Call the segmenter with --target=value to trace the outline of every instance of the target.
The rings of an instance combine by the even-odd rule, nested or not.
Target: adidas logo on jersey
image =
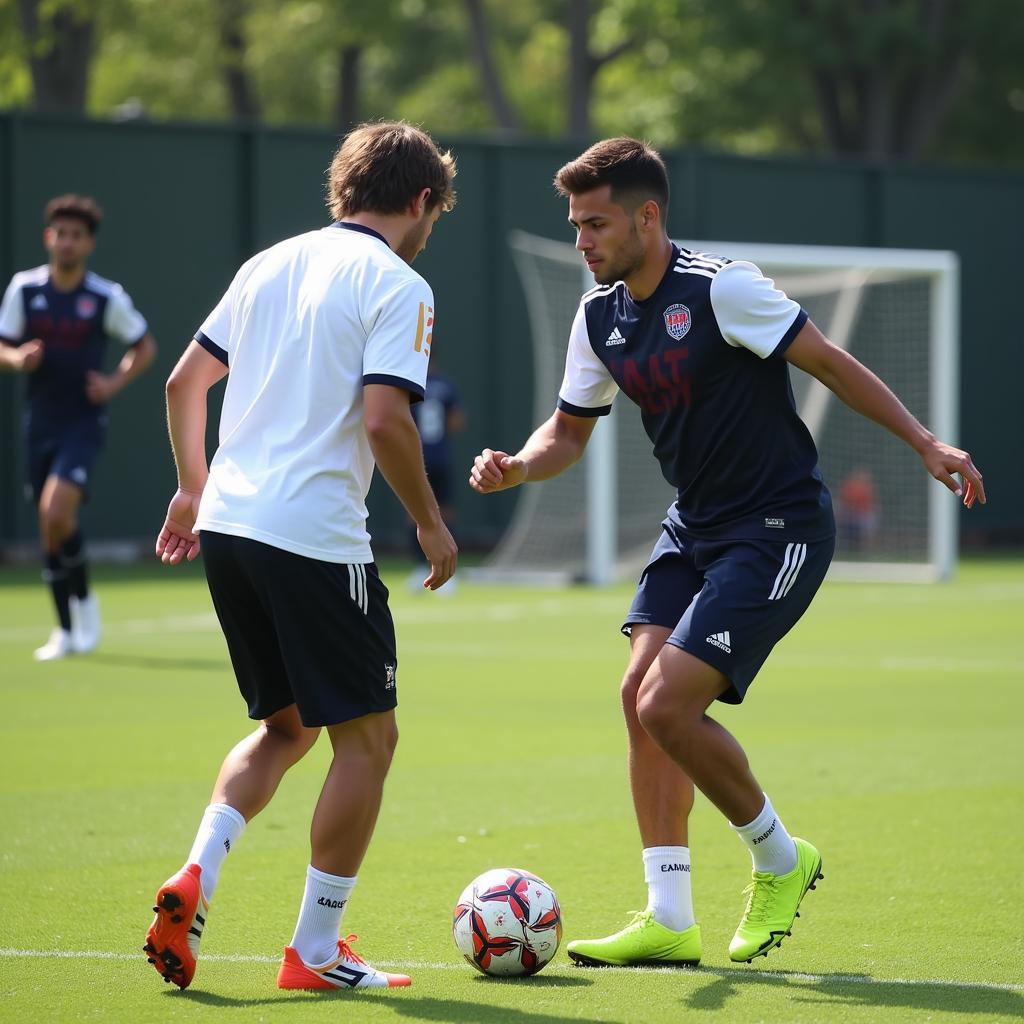
[[[607,347],[626,344],[626,339],[621,334],[617,327],[614,327],[606,342]]]
[[[45,294],[39,293],[33,297],[29,305],[31,310],[44,310],[48,308],[47,300]]]
[[[705,641],[727,653],[731,653],[731,640],[729,631],[713,634],[707,637]]]

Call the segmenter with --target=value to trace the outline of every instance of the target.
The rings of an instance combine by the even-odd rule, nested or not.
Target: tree
[[[482,0],[464,0],[471,38],[471,51],[478,66],[485,94],[496,120],[498,134],[509,137],[521,134],[522,128],[520,120],[509,100],[493,55],[491,38],[483,6]]]
[[[248,66],[246,38],[244,21],[248,8],[246,0],[219,0],[213,5],[216,13],[218,33],[220,43],[222,72],[231,111],[235,118],[245,120],[257,120],[260,115],[260,108]]]
[[[19,0],[18,5],[22,31],[27,44],[29,65],[33,89],[34,107],[43,110],[84,112],[87,100],[90,64],[93,56],[96,16],[95,0]]]
[[[591,0],[569,0],[569,32],[570,46],[567,126],[569,135],[578,138],[589,138],[592,132],[590,110],[594,79],[603,66],[611,62],[636,46],[637,37],[628,35],[609,48],[599,53],[594,50],[591,37],[591,19],[593,14]]]
[[[992,0],[978,5],[959,0],[778,0],[769,6],[751,0],[704,1],[699,15],[709,19],[719,42],[758,52],[768,75],[792,97],[795,75],[809,90],[817,111],[820,135],[828,149],[836,153],[888,157],[918,157],[930,150],[972,67],[986,67],[986,55],[997,49],[1000,36],[1011,31],[1019,37],[1020,7],[1016,0]]]

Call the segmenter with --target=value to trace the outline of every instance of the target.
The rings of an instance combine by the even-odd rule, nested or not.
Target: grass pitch
[[[673,1020],[811,1022],[1020,1020],[1024,1012],[1021,852],[1024,839],[1024,562],[962,565],[954,583],[942,586],[827,584],[798,628],[776,649],[742,708],[718,708],[721,720],[737,734],[791,831],[812,839],[823,853],[826,880],[807,899],[792,937],[755,968],[729,964],[726,946],[742,910],[749,858],[715,810],[699,798],[691,830],[696,910],[704,931],[704,966],[693,971],[573,969],[563,952],[535,979],[505,982],[482,978],[459,959],[450,937],[450,911],[464,884],[487,867],[517,865],[542,875],[560,895],[568,939],[614,931],[645,898],[638,841],[632,819],[616,690],[628,647],[617,630],[631,591],[539,591],[462,586],[452,598],[406,592],[402,567],[387,573],[399,635],[400,742],[376,835],[344,923],[368,959],[413,974],[412,989],[366,994],[286,994],[273,987],[281,946],[290,939],[308,860],[307,825],[326,763],[326,740],[295,770],[228,859],[212,909],[196,981],[183,993],[164,985],[140,952],[155,889],[186,855],[222,755],[248,729],[202,578],[195,568],[97,571],[106,627],[105,644],[93,656],[37,665],[30,654],[51,628],[48,599],[35,574],[5,570],[0,587],[0,822],[0,1019],[7,1021],[241,1021],[616,1022]]]

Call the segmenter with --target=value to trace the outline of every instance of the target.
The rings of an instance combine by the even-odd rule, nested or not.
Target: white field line
[[[721,969],[697,967],[691,970],[695,975],[712,975],[726,978],[740,976],[745,977],[756,976],[766,981],[773,981],[828,985],[841,984],[891,985],[995,991],[1024,992],[1024,984],[942,980],[937,979],[874,978],[856,974],[849,975],[835,974],[820,975],[800,972],[784,972],[762,971],[749,968]],[[0,947],[0,958],[18,959],[27,958],[88,959],[127,961],[141,960],[143,955],[112,951],[68,950],[47,951]],[[387,969],[428,970],[466,970],[465,964],[455,961],[433,962],[407,961],[375,961],[376,966]],[[203,954],[203,962],[226,963],[280,963],[280,957],[254,954]],[[601,969],[601,974],[612,972],[635,972],[671,974],[678,977],[681,972],[675,968],[646,967],[642,968],[609,967]]]

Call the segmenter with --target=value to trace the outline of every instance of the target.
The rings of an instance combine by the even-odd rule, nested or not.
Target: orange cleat
[[[406,975],[390,974],[376,970],[351,949],[349,943],[357,939],[357,935],[349,935],[346,939],[338,941],[338,958],[321,967],[311,967],[304,962],[293,947],[286,947],[276,983],[279,988],[307,990],[406,987],[411,985],[411,979]]]
[[[208,903],[203,894],[200,878],[202,868],[195,863],[187,865],[164,883],[158,891],[153,909],[156,916],[148,931],[143,949],[148,960],[168,983],[172,982],[184,990],[191,982],[195,973],[200,941],[208,913]]]

